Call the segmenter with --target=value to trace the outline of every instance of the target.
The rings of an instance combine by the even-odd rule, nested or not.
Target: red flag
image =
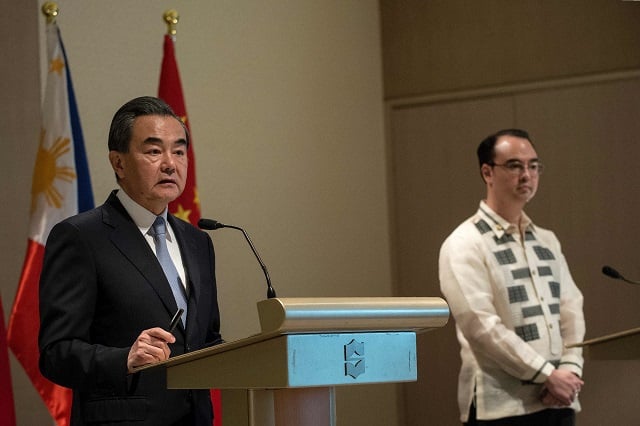
[[[188,174],[184,190],[180,197],[169,204],[169,211],[183,220],[196,226],[201,217],[200,206],[196,184],[195,173],[195,160],[193,148],[193,140],[190,129],[177,62],[175,58],[174,42],[170,35],[164,35],[164,45],[158,93],[158,97],[164,100],[183,121],[189,130],[190,136],[190,142],[187,153],[188,157]],[[214,426],[222,426],[222,416],[221,395],[219,390],[211,389],[211,398],[214,410]]]
[[[72,396],[71,390],[54,384],[43,377],[38,368],[39,354],[38,342],[39,320],[39,309],[38,290],[46,240],[53,225],[70,216],[93,207],[93,199],[83,138],[67,58],[57,24],[47,23],[48,74],[42,111],[42,125],[38,150],[33,175],[31,195],[30,224],[27,249],[21,277],[12,309],[7,336],[9,346],[25,370],[58,426],[67,426],[69,422]]]
[[[0,297],[0,426],[16,426],[14,402],[11,379],[5,326],[2,300]]]
[[[180,77],[174,51],[174,43],[172,39],[169,35],[165,35],[164,44],[164,54],[161,69],[158,93],[158,97],[164,100],[183,121],[191,134],[189,122],[186,110]],[[180,197],[169,204],[169,211],[178,217],[196,226],[201,216],[200,209],[200,203],[197,190],[195,175],[195,160],[193,150],[193,140],[191,137],[187,153],[188,159],[188,174],[184,190]]]

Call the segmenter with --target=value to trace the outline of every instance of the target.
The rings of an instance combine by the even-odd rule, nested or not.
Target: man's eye
[[[519,163],[510,163],[506,166],[511,170],[523,170],[524,167],[523,164]]]

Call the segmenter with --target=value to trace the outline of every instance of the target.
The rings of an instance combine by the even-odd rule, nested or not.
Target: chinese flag
[[[169,35],[165,35],[164,44],[164,54],[161,69],[158,93],[158,97],[165,101],[184,122],[189,130],[191,136],[189,121],[186,110],[180,77],[174,51],[174,43],[172,39]],[[196,186],[195,171],[195,161],[193,147],[193,140],[191,137],[187,153],[188,159],[188,171],[186,183],[183,193],[169,205],[169,211],[178,217],[196,226],[201,216],[200,209],[200,203]]]
[[[163,58],[161,68],[158,93],[158,97],[164,100],[184,122],[191,133],[182,88],[178,67],[175,57],[174,42],[171,36],[165,34],[164,41]],[[169,211],[183,220],[196,226],[201,217],[200,206],[196,184],[195,174],[195,161],[193,147],[193,138],[190,137],[190,142],[187,153],[188,157],[188,173],[184,191],[176,200],[169,204]],[[220,391],[212,388],[211,395],[214,411],[214,426],[222,426],[222,412]]]
[[[20,280],[10,318],[7,337],[9,346],[23,367],[34,386],[41,396],[51,415],[59,426],[69,426],[72,393],[70,389],[53,384],[41,375],[38,367],[39,353],[38,343],[39,321],[39,281],[46,240],[52,227],[58,222],[79,212],[93,208],[94,204],[82,132],[66,55],[57,23],[47,23],[48,72],[42,111],[42,124],[38,149],[33,173],[27,249]]]
[[[0,300],[0,426],[16,426],[15,413],[9,362],[8,351],[4,318],[4,312],[1,297]]]

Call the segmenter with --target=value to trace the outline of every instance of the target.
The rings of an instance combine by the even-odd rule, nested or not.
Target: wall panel
[[[445,98],[424,98],[422,102],[397,102],[389,105],[389,137],[391,142],[394,237],[398,296],[439,295],[437,261],[440,244],[457,225],[474,212],[486,191],[479,177],[475,149],[485,136],[501,128],[520,127],[529,131],[548,170],[542,177],[538,194],[526,209],[538,225],[554,230],[563,244],[574,278],[584,293],[588,338],[640,325],[640,315],[637,310],[640,288],[608,279],[600,274],[601,265],[611,264],[630,277],[640,277],[637,246],[640,235],[637,214],[640,204],[640,168],[636,166],[640,153],[640,78],[610,79],[603,77],[591,82],[561,82],[549,85],[500,88],[466,96],[458,94],[449,102]],[[457,425],[456,385],[459,362],[458,347],[452,320],[448,326],[420,337],[419,382],[404,385],[408,425],[422,425],[427,417],[435,425]],[[623,362],[595,361],[586,365],[586,384],[581,395],[585,411],[578,417],[581,425],[636,424],[640,419],[632,404],[637,384],[620,377],[638,377],[640,361]],[[621,368],[625,374],[606,375]]]

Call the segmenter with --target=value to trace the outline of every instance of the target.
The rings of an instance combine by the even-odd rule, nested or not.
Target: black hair
[[[131,100],[123,105],[115,114],[112,120],[109,132],[108,143],[109,150],[124,153],[128,153],[134,121],[137,117],[150,115],[169,116],[173,117],[180,122],[185,132],[187,145],[189,144],[189,133],[185,124],[174,112],[169,105],[159,98],[148,96],[143,96]]]
[[[494,165],[495,155],[495,145],[498,139],[503,136],[512,136],[527,139],[533,147],[533,143],[527,131],[519,129],[503,129],[485,138],[479,145],[477,149],[477,155],[480,168],[484,164]]]

